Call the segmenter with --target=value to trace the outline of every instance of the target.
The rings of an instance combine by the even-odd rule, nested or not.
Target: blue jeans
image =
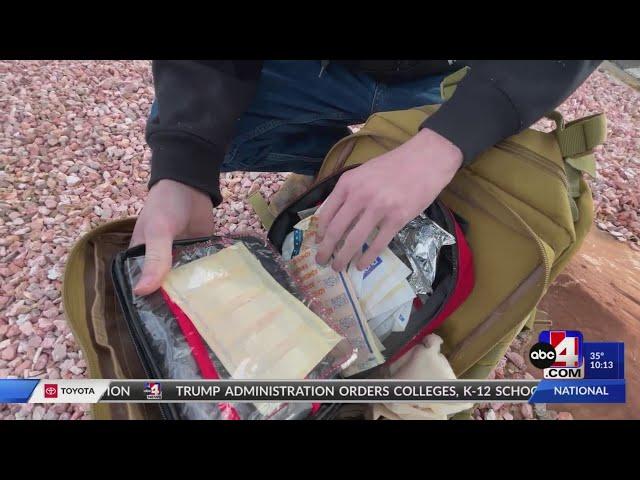
[[[318,171],[327,152],[339,140],[350,133],[348,126],[364,122],[371,114],[381,111],[401,110],[423,105],[441,103],[440,84],[444,75],[432,76],[413,81],[388,85],[377,82],[366,74],[352,73],[340,64],[330,63],[320,77],[321,61],[267,61],[264,65],[254,100],[246,112],[238,121],[236,135],[229,148],[221,167],[221,171],[274,171],[293,172],[312,175]]]

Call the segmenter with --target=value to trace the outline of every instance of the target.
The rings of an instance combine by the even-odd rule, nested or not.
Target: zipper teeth
[[[146,356],[144,356],[142,350],[139,345],[138,341],[133,332],[132,328],[126,320],[125,321],[128,328],[129,334],[137,354],[141,361],[142,366],[144,371],[148,378],[154,377],[152,376],[147,364]],[[165,411],[166,406],[159,404],[159,409],[161,416],[164,421],[169,419]]]
[[[125,322],[127,326],[127,330],[134,346],[135,351],[139,358],[144,371],[148,378],[155,377],[151,373],[148,363],[147,357],[140,345],[138,340],[134,333],[133,328],[129,321],[125,312],[125,308],[126,302],[124,302],[124,295],[119,286],[119,282],[114,282],[116,294],[121,304],[121,308]],[[167,414],[165,405],[160,404],[158,405],[161,416],[164,420],[168,420],[169,418]]]
[[[521,158],[526,160],[530,160],[538,165],[561,180],[566,188],[568,189],[568,180],[563,169],[555,163],[531,150],[516,143],[505,139],[504,141],[494,146],[501,150],[516,154]]]

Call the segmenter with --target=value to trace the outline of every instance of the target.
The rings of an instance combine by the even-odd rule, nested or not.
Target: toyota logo
[[[56,384],[45,384],[44,387],[44,397],[47,398],[57,398],[58,396],[58,385]]]

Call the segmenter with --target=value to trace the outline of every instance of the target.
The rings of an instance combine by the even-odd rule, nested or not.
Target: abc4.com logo
[[[529,360],[536,367],[543,370],[544,378],[553,379],[579,379],[584,378],[583,343],[583,337],[581,332],[577,331],[552,330],[540,332],[539,342],[532,346],[529,353]]]

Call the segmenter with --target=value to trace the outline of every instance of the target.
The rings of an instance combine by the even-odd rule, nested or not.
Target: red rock
[[[29,321],[22,323],[19,328],[22,333],[27,336],[29,336],[33,334],[34,333],[33,326]]]
[[[520,411],[524,419],[532,419],[534,418],[533,414],[533,410],[531,405],[527,403],[523,404],[521,404],[520,409]]]
[[[20,378],[23,374],[25,370],[29,369],[33,361],[29,360],[25,360],[17,366],[14,370],[14,374]]]
[[[34,370],[43,370],[46,366],[49,360],[49,356],[45,353],[41,353],[36,362],[34,365]]]
[[[48,309],[43,312],[43,316],[49,319],[51,319],[56,317],[59,315],[59,311],[57,307],[53,307]]]
[[[559,412],[557,418],[559,420],[573,420],[573,417],[571,413],[567,412]]]
[[[0,353],[0,358],[3,360],[7,361],[11,361],[15,359],[17,354],[17,345],[14,343],[3,349]]]
[[[20,335],[20,330],[17,325],[11,325],[7,331],[6,334],[7,337],[14,337]]]

